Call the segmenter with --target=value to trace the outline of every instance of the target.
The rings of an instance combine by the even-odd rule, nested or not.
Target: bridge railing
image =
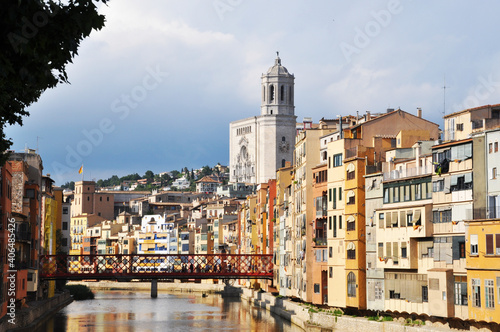
[[[243,255],[221,254],[199,255],[132,254],[128,255],[44,255],[40,256],[41,270],[41,278],[50,279],[89,279],[96,278],[100,279],[137,278],[145,279],[152,278],[268,278],[273,276],[272,255]]]

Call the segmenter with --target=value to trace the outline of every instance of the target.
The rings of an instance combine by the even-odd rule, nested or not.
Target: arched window
[[[285,167],[286,163],[285,159],[282,159],[282,164],[281,162],[282,166],[280,167]]]
[[[262,100],[265,101],[265,86],[263,86],[262,95]]]
[[[283,136],[282,139],[283,142],[287,139]]]
[[[269,101],[272,102],[274,101],[275,90],[274,85],[270,85],[269,97]]]
[[[281,85],[280,90],[280,100],[283,101],[284,101],[285,88],[284,85]]]
[[[272,115],[273,114],[273,110],[270,110],[270,114]]]
[[[348,297],[356,297],[356,277],[354,273],[352,272],[351,271],[348,275],[347,279]]]
[[[356,257],[356,250],[354,242],[349,242],[347,245],[347,259],[355,259]]]

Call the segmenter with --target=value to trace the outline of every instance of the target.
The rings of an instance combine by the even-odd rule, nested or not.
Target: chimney
[[[394,111],[394,109],[392,108],[387,108],[387,113],[390,113]]]
[[[371,115],[370,111],[366,111],[366,121],[372,120],[371,119]]]
[[[417,108],[417,116],[420,118],[422,118],[422,109],[421,108]]]
[[[343,137],[342,120],[342,116],[340,115],[338,115],[339,119],[339,127],[340,139],[344,138]]]

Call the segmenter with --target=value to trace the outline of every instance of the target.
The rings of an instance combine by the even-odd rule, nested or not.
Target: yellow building
[[[467,282],[469,319],[488,322],[500,322],[500,219],[483,219],[481,220],[471,220],[466,222],[466,238],[467,242],[466,253]]]
[[[70,228],[70,236],[71,242],[70,251],[70,255],[80,255],[83,251],[83,239],[86,235],[86,231],[87,227],[91,227],[98,224],[105,219],[101,217],[96,215],[84,213],[82,214],[71,217]]]

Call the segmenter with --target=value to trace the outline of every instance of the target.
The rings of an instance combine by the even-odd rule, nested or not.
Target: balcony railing
[[[405,178],[418,176],[423,175],[427,175],[432,174],[433,170],[433,169],[432,165],[427,165],[425,166],[412,168],[399,170],[395,170],[388,172],[384,172],[383,177],[384,177],[384,181],[391,180],[401,179]]]
[[[312,240],[314,241],[316,245],[321,246],[326,246],[327,244],[327,239],[325,238],[321,238],[317,237]]]

